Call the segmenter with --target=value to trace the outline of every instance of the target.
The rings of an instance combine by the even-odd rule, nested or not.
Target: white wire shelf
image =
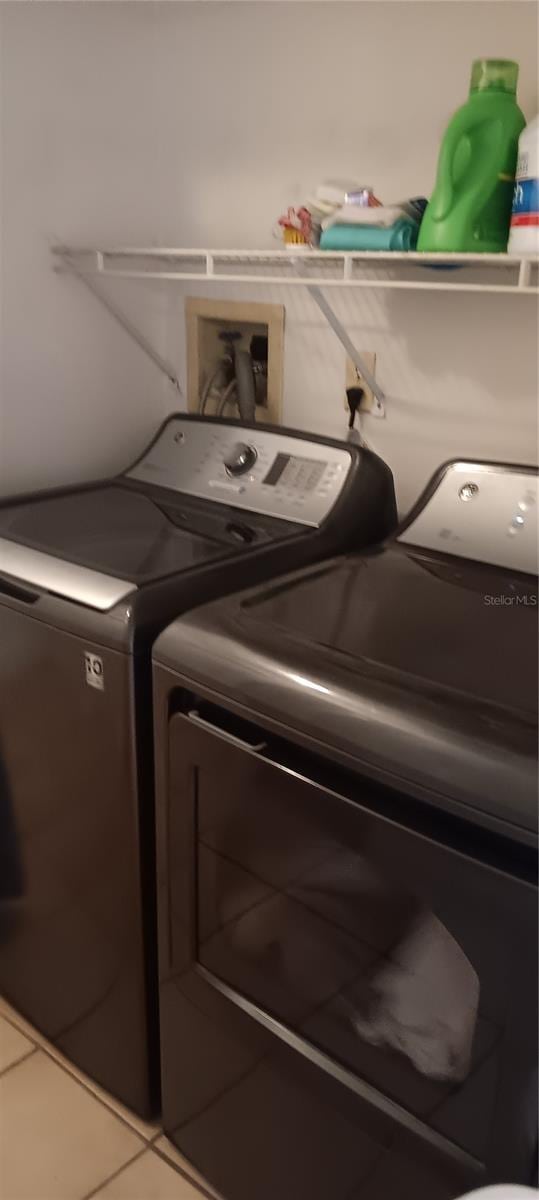
[[[537,295],[539,291],[538,270],[539,256],[516,256],[505,254],[440,254],[409,252],[334,252],[295,247],[272,250],[234,250],[146,247],[87,248],[57,245],[51,248],[59,269],[67,268],[85,276],[148,279],[183,282],[246,283],[293,286],[496,293]]]

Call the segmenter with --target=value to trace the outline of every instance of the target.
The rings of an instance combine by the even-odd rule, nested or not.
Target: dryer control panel
[[[448,464],[433,493],[429,485],[423,506],[416,517],[399,534],[398,541],[531,574],[537,574],[538,556],[538,474],[534,469],[519,466],[456,461]]]
[[[351,455],[347,449],[276,431],[201,420],[185,420],[173,416],[140,461],[128,472],[128,477],[196,496],[233,505],[244,510],[266,514],[317,528],[329,513],[345,485],[351,464]]]

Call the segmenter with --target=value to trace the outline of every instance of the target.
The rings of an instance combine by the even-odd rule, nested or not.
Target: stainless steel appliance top
[[[347,448],[272,429],[248,427],[175,417],[167,424],[142,458],[128,473],[129,478],[251,511],[317,528],[327,516],[341,493],[351,466],[351,454]]]
[[[406,543],[531,574],[537,574],[538,560],[538,477],[535,469],[503,464],[475,463],[471,461],[460,460],[448,464],[430,497],[400,535],[399,540]]]

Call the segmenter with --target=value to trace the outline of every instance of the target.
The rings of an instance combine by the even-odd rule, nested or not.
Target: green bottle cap
[[[516,93],[519,65],[514,61],[499,59],[480,59],[473,62],[471,77],[470,92],[489,90],[501,91],[515,95]]]

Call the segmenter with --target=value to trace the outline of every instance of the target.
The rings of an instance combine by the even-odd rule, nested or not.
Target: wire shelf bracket
[[[123,312],[117,304],[108,297],[104,293],[91,275],[79,269],[76,263],[72,261],[68,254],[60,254],[63,266],[83,284],[120,326],[164,375],[175,388],[179,394],[183,396],[183,390],[173,365],[157,352],[145,336],[131,320]]]

